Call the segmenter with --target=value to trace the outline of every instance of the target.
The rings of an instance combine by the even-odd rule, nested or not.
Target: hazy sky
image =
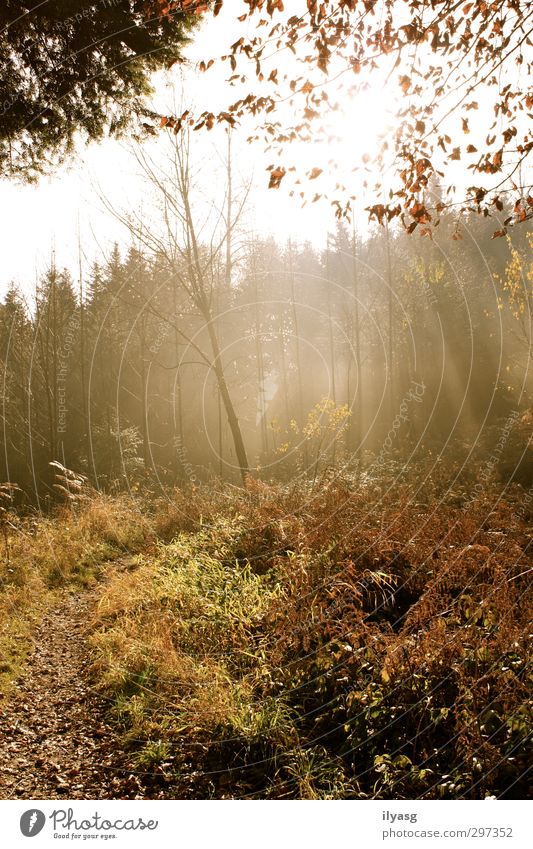
[[[138,168],[127,149],[129,141],[106,140],[83,149],[76,158],[50,177],[42,178],[38,185],[24,186],[0,180],[0,203],[2,211],[2,267],[0,275],[0,296],[12,279],[27,293],[33,290],[36,277],[46,269],[54,248],[57,264],[75,271],[78,263],[78,223],[80,228],[84,266],[105,257],[115,240],[126,246],[130,238],[122,225],[104,207],[102,195],[110,206],[122,212],[142,210],[146,202],[146,187],[138,175]],[[252,182],[244,228],[263,235],[270,233],[281,239],[309,240],[323,246],[328,229],[334,228],[334,218],[329,200],[302,207],[300,199],[288,197],[289,176],[279,191],[267,190],[268,177],[267,166],[276,161],[274,154],[264,151],[262,142],[245,143],[254,126],[250,124],[234,133],[233,156],[236,185]],[[295,144],[286,149],[287,166],[293,161],[303,170],[319,166],[325,171],[311,186],[319,193],[329,194],[336,178],[328,171],[328,159],[349,166],[362,162],[366,152],[375,153],[379,136],[389,132],[397,102],[391,89],[383,86],[384,74],[373,70],[371,87],[354,99],[340,98],[341,107],[326,114],[334,134],[340,137],[335,147],[328,139],[328,129],[309,145]],[[219,56],[250,24],[235,22],[236,9],[226,4],[220,18],[207,20],[187,50],[190,66],[179,65],[173,73],[157,75],[154,107],[172,113],[183,97],[184,107],[217,112],[239,98],[242,92],[228,85],[229,64],[217,62],[207,75],[195,71],[195,62]],[[224,197],[226,142],[224,130],[194,133],[193,155],[199,170],[199,191]],[[287,73],[302,74],[289,51],[279,52],[274,46],[265,51],[266,63]],[[146,142],[152,158],[165,161],[164,145],[159,139]],[[332,70],[330,91],[335,99],[341,89]],[[275,115],[282,122],[291,118],[282,103]],[[366,222],[364,192],[359,221]],[[447,175],[453,182],[454,174],[448,162]]]
[[[42,178],[37,185],[21,185],[5,180],[0,180],[0,204],[2,211],[2,266],[0,276],[0,296],[4,293],[10,281],[15,281],[26,292],[32,292],[37,274],[44,272],[54,248],[57,264],[75,270],[78,263],[78,221],[80,228],[84,262],[91,263],[106,254],[115,240],[127,245],[129,238],[123,226],[105,210],[99,195],[104,195],[110,205],[118,210],[142,209],[145,187],[138,178],[127,140],[122,142],[109,139],[82,149],[78,156],[51,176]],[[302,211],[300,201],[290,201],[286,192],[266,191],[268,176],[265,168],[271,162],[259,144],[246,145],[243,132],[234,142],[235,181],[237,185],[251,180],[253,184],[246,223],[250,230],[272,233],[279,237],[292,235],[298,238],[320,238],[327,227],[328,212],[315,206]],[[170,110],[184,83],[189,106],[193,100],[203,108],[220,108],[219,96],[237,98],[224,81],[231,74],[228,64],[220,65],[218,75],[210,74],[208,80],[192,68],[158,76],[156,102]],[[205,159],[205,188],[224,180],[225,136],[220,132],[194,134],[194,153],[197,160]],[[188,50],[191,61],[219,53],[222,33],[236,24],[220,20],[207,22]],[[156,151],[159,142],[149,142]]]

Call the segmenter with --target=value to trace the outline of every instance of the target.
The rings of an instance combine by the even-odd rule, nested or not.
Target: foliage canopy
[[[30,4],[21,0],[8,0],[0,7],[0,165],[2,172],[30,180],[71,151],[77,131],[92,140],[101,137],[106,130],[115,133],[124,128],[133,114],[142,111],[143,96],[150,92],[149,73],[178,61],[189,31],[197,17],[179,9],[162,15],[157,4],[140,0],[51,0],[45,3]]]
[[[289,170],[283,160],[289,143],[314,140],[320,120],[352,99],[356,111],[359,95],[368,88],[379,97],[380,87],[397,89],[399,106],[397,126],[371,158],[348,163],[352,171],[367,169],[363,195],[372,200],[368,210],[371,218],[381,223],[400,217],[407,230],[434,224],[445,205],[465,199],[464,207],[485,213],[503,210],[506,193],[512,192],[514,212],[507,222],[525,220],[533,215],[533,198],[528,192],[525,163],[533,148],[530,120],[533,115],[531,44],[533,9],[526,0],[500,0],[474,3],[449,0],[343,0],[336,2],[301,0],[285,5],[281,0],[244,0],[239,22],[248,24],[246,31],[217,59],[231,65],[230,83],[251,89],[218,115],[206,111],[192,121],[196,129],[223,121],[233,125],[246,114],[261,115],[264,138],[279,155],[279,161],[270,168],[270,187],[278,188]],[[349,181],[340,176],[333,202],[339,219],[350,214],[354,199]],[[162,10],[192,7],[218,15],[223,7],[222,0],[210,4],[159,0]],[[448,186],[449,196],[428,201],[432,184],[440,178]],[[325,169],[335,171],[335,162],[319,162],[305,174],[312,181]],[[292,53],[301,73],[287,72],[286,51]],[[183,121],[163,117],[163,125],[179,130]],[[365,132],[365,114],[361,114],[356,132]],[[209,70],[215,60],[201,61],[200,70]],[[288,108],[289,120],[280,116],[280,106]]]

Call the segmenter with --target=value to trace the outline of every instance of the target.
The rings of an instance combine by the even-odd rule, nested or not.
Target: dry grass
[[[94,623],[95,672],[116,701],[116,710],[143,770],[163,771],[174,783],[173,793],[193,797],[345,798],[480,798],[492,794],[510,797],[524,794],[529,724],[531,598],[526,594],[531,577],[530,536],[520,514],[520,492],[517,488],[501,503],[493,491],[466,508],[436,501],[434,487],[427,497],[407,484],[393,490],[338,480],[323,480],[318,487],[272,487],[250,481],[247,491],[204,489],[170,504],[152,521],[166,541],[140,560],[139,570],[109,575]]]
[[[3,555],[0,565],[0,653],[2,660],[0,667],[0,691],[8,689],[13,676],[17,673],[31,645],[32,632],[44,609],[55,600],[61,588],[87,586],[94,583],[102,563],[125,552],[137,550],[151,539],[152,532],[150,523],[133,500],[128,498],[111,498],[101,495],[97,495],[80,506],[73,508],[62,508],[50,517],[38,516],[20,518],[13,514],[8,517],[9,533],[3,541]]]
[[[49,517],[11,518],[0,575],[0,686],[7,687],[31,645],[32,631],[44,609],[65,589],[97,585],[101,588],[94,623],[94,674],[114,702],[114,710],[141,771],[168,781],[169,793],[183,797],[352,798],[444,798],[525,795],[531,708],[531,540],[521,489],[509,489],[504,500],[487,488],[476,502],[449,490],[442,472],[421,489],[408,481],[389,487],[387,480],[358,482],[329,475],[315,485],[270,486],[250,479],[246,490],[213,485],[155,501],[98,495]]]

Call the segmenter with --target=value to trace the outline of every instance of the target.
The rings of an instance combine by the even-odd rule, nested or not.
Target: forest
[[[502,149],[476,166],[496,187],[451,186],[456,177],[438,168],[424,142],[421,112],[404,115],[394,150],[404,189],[385,193],[385,160],[377,156],[375,187],[365,183],[363,212],[333,177],[320,232],[275,234],[255,223],[261,200],[244,166],[237,118],[266,111],[265,133],[284,149],[286,127],[269,125],[271,105],[245,98],[221,114],[141,110],[141,132],[128,138],[128,154],[145,186],[142,209],[121,208],[101,192],[102,210],[125,234],[88,255],[89,233],[78,227],[76,256],[55,238],[45,268],[32,279],[5,280],[0,309],[1,426],[0,431],[0,799],[525,799],[530,794],[533,459],[532,309],[533,305],[533,201],[526,162],[533,145],[501,127]],[[21,136],[15,176],[32,181],[77,145],[69,118],[96,144],[116,94],[112,123],[122,133],[131,117],[120,112],[148,91],[135,63],[120,72],[119,88],[89,86],[98,67],[75,62],[70,116],[62,112],[57,66],[45,77],[38,38],[22,59],[56,98],[43,128],[28,120],[23,95],[10,92],[0,158],[6,164],[12,137]],[[116,45],[105,27],[118,28],[129,4],[117,2],[59,11],[57,51],[65,51],[64,37],[104,35],[117,67],[132,50],[147,54],[147,75],[169,61],[153,47],[194,44],[199,16],[223,16],[222,3],[157,5],[158,32],[140,26],[137,42]],[[323,34],[334,19],[336,38],[360,4],[306,5],[312,24],[293,18],[269,35],[294,45],[301,26]],[[477,62],[502,56],[482,43],[486,26],[519,39],[529,16],[524,4],[509,2],[500,26],[496,8],[480,9]],[[259,82],[267,77],[261,43],[242,38],[222,57],[239,76],[241,59],[256,56]],[[423,44],[416,15],[406,36],[392,12],[376,45]],[[266,170],[281,210],[292,168],[278,164]],[[334,41],[315,41],[319,73],[328,75]],[[244,17],[283,15],[283,3],[253,3]],[[310,83],[303,86],[304,115],[327,102]],[[201,133],[215,125],[218,165],[206,158]],[[14,20],[3,63],[25,40]],[[415,162],[406,149],[405,133],[422,139]],[[511,138],[520,156],[502,177]],[[323,169],[313,168],[307,178],[312,196]],[[404,73],[399,86],[406,98],[412,84]],[[418,4],[442,8],[444,28],[450,3]],[[85,85],[93,100],[75,101]],[[455,164],[450,141],[439,145]]]
[[[144,232],[121,252],[116,244],[107,257],[95,259],[89,278],[80,280],[78,269],[59,269],[53,262],[35,287],[30,303],[14,286],[7,290],[0,313],[3,378],[2,479],[19,485],[16,503],[46,505],[56,500],[54,460],[86,476],[97,490],[142,489],[159,494],[168,486],[206,482],[214,476],[237,485],[247,473],[267,482],[316,479],[336,467],[357,477],[410,466],[431,457],[459,470],[459,478],[473,474],[484,451],[488,462],[510,415],[516,420],[490,470],[527,487],[533,483],[527,453],[530,389],[531,232],[526,226],[508,239],[493,239],[494,221],[475,217],[459,223],[453,215],[443,217],[437,239],[414,239],[397,231],[374,227],[362,233],[338,223],[324,248],[237,235],[230,251],[214,249],[198,239],[193,219],[187,225],[191,247],[162,244]]]

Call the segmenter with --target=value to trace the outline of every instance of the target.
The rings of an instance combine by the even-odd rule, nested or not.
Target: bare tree
[[[113,212],[151,253],[164,261],[168,268],[172,286],[180,293],[181,297],[201,320],[201,333],[195,334],[194,340],[178,323],[178,316],[158,315],[161,319],[167,321],[214,375],[233,440],[239,470],[244,483],[249,470],[248,460],[239,420],[228,385],[227,372],[222,353],[218,329],[219,289],[223,282],[219,270],[221,254],[225,251],[226,277],[231,274],[231,236],[242,213],[247,194],[237,204],[231,194],[231,162],[228,156],[228,189],[224,203],[219,209],[212,200],[205,215],[200,213],[191,157],[190,135],[186,131],[178,136],[169,133],[170,148],[167,170],[163,169],[159,160],[155,163],[140,145],[134,149],[135,158],[151,190],[155,192],[160,218],[155,224],[147,223],[147,216]],[[156,305],[151,301],[147,301],[146,308],[157,314]]]

